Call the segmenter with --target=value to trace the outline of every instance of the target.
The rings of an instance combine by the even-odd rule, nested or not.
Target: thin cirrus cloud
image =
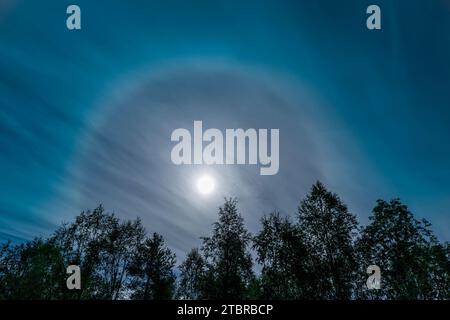
[[[294,216],[298,202],[317,179],[342,197],[364,225],[377,198],[400,197],[418,217],[427,218],[440,238],[447,240],[450,233],[448,214],[450,113],[448,108],[450,80],[449,46],[450,22],[446,1],[411,1],[406,5],[391,1],[380,1],[384,28],[379,32],[369,32],[365,27],[366,4],[360,1],[337,2],[325,1],[200,1],[198,6],[181,1],[161,2],[107,1],[108,15],[103,2],[79,0],[83,18],[82,30],[70,33],[65,27],[66,6],[58,2],[30,2],[9,0],[0,2],[0,101],[0,239],[26,240],[51,233],[62,221],[71,221],[81,210],[91,209],[100,203],[123,218],[142,217],[148,230],[162,233],[178,253],[199,244],[199,236],[207,235],[224,196],[238,196],[240,208],[250,230],[256,232],[261,215],[276,209]],[[193,120],[203,120],[204,128],[280,128],[280,172],[275,176],[260,177],[258,166],[174,166],[170,161],[170,134],[174,128],[192,128]],[[196,179],[205,173],[215,177],[218,186],[213,194],[204,198],[194,191]]]
[[[119,94],[113,89],[112,99],[104,99],[93,124],[73,161],[73,165],[61,188],[64,192],[57,196],[72,208],[71,212],[84,208],[92,208],[101,203],[111,210],[126,218],[140,217],[149,230],[159,232],[167,238],[169,244],[180,254],[199,244],[199,237],[207,235],[216,217],[217,209],[225,197],[236,197],[240,202],[239,207],[251,231],[256,231],[262,215],[278,209],[286,214],[293,214],[300,198],[317,179],[336,184],[342,180],[342,176],[331,176],[326,173],[344,170],[350,180],[358,176],[358,168],[345,168],[346,159],[329,148],[326,135],[333,133],[333,143],[340,141],[341,148],[346,148],[347,156],[354,159],[355,155],[337,133],[336,122],[332,124],[323,117],[323,108],[310,92],[297,81],[267,72],[263,70],[230,63],[197,63],[193,62],[161,67],[158,72],[147,73],[143,72],[129,80],[131,84],[118,86],[128,88]],[[194,120],[202,120],[205,128],[280,128],[280,170],[276,176],[261,176],[257,165],[198,165],[176,166],[171,162],[170,153],[174,143],[170,141],[171,132],[178,127],[192,130]],[[213,175],[217,182],[217,190],[206,198],[195,191],[196,180],[204,173]],[[59,209],[59,200],[52,204]],[[328,162],[322,159],[333,158]],[[356,205],[365,206],[358,201]]]

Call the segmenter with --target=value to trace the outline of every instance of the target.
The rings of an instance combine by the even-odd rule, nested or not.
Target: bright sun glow
[[[207,175],[204,175],[200,177],[197,182],[197,188],[200,193],[205,195],[209,194],[214,190],[215,186],[215,182],[213,178],[211,176]]]

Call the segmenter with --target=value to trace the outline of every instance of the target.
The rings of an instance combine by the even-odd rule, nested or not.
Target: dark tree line
[[[72,224],[63,225],[48,239],[37,239],[27,243],[13,246],[7,242],[0,250],[0,299],[104,299],[108,300],[123,299],[168,299],[172,297],[175,284],[174,268],[175,264],[175,255],[165,246],[162,236],[156,233],[148,238],[140,220],[122,222],[112,214],[106,213],[101,205],[96,210],[81,213]],[[66,284],[66,267],[70,265],[78,265],[82,271],[82,283],[81,290],[68,290]]]
[[[403,203],[396,199],[387,202],[379,199],[374,209],[368,225],[362,228],[341,199],[318,182],[300,203],[295,218],[291,219],[274,212],[261,218],[261,230],[254,237],[247,231],[234,199],[227,199],[219,211],[210,236],[201,238],[202,246],[191,250],[175,272],[175,255],[165,244],[162,236],[156,233],[148,235],[140,220],[123,221],[105,211],[101,206],[92,211],[83,212],[70,224],[64,224],[47,239],[38,239],[18,245],[7,243],[0,246],[0,299],[173,299],[431,299],[450,299],[450,245],[440,243],[431,231],[431,225],[425,220],[418,221]],[[79,265],[82,271],[82,285],[80,290],[68,290],[66,286],[66,269],[67,265]],[[381,290],[369,290],[366,285],[368,265],[378,265],[381,270]]]

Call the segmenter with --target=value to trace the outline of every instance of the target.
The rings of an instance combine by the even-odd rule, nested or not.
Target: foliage
[[[179,268],[180,270],[179,283],[177,293],[177,298],[182,299],[202,299],[204,290],[206,283],[206,262],[197,248],[190,250],[186,257],[186,258]]]
[[[133,280],[131,287],[132,291],[131,298],[142,300],[148,300],[153,299],[157,300],[166,299],[171,299],[174,293],[175,277],[172,269],[175,265],[175,256],[170,249],[165,247],[163,237],[155,232],[152,237],[147,239],[139,246],[132,264],[129,269]]]
[[[193,248],[175,271],[175,254],[167,247],[162,236],[156,233],[148,236],[140,220],[121,220],[100,206],[93,210],[82,212],[71,224],[63,224],[47,239],[39,238],[20,244],[5,243],[0,246],[0,299],[140,299],[274,299],[450,299],[450,244],[438,242],[427,220],[418,220],[398,198],[390,201],[378,200],[368,225],[360,228],[356,219],[339,197],[317,182],[300,202],[295,221],[275,211],[261,218],[261,229],[252,237],[245,227],[243,219],[238,211],[236,199],[226,199],[218,212],[218,220],[213,224],[211,236],[202,238],[201,250]],[[70,265],[79,265],[81,270],[81,290],[68,290],[66,286],[66,268]],[[366,285],[368,265],[378,265],[381,270],[381,290],[368,290]],[[257,264],[253,264],[252,254]]]
[[[448,245],[440,245],[430,229],[430,224],[425,220],[416,220],[406,206],[401,203],[399,199],[395,199],[389,202],[379,200],[373,211],[373,215],[370,219],[371,223],[362,230],[358,245],[360,265],[376,264],[382,269],[382,289],[374,292],[363,289],[359,294],[362,298],[383,299],[448,299],[449,295],[450,282]],[[362,269],[360,279],[367,277]]]
[[[214,223],[212,237],[204,237],[202,249],[207,265],[206,280],[206,285],[204,291],[204,297],[212,299],[224,298],[227,299],[240,299],[247,298],[249,285],[253,278],[251,254],[248,249],[251,240],[251,236],[244,226],[243,219],[237,210],[237,201],[234,199],[226,199],[224,205],[219,208],[219,216],[218,221]]]

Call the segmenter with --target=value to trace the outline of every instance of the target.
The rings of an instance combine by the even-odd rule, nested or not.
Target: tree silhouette
[[[0,265],[0,298],[5,299],[19,299],[23,300],[32,299],[36,300],[59,299],[64,298],[62,287],[65,287],[65,271],[63,262],[59,250],[49,242],[41,239],[36,239],[27,243],[15,246],[6,245],[2,248],[0,256],[1,260]]]
[[[145,240],[143,244],[139,246],[134,260],[129,269],[133,279],[131,286],[132,292],[131,299],[148,300],[172,299],[174,292],[175,276],[172,270],[175,265],[175,256],[170,249],[166,248],[162,236],[154,232],[152,237]]]
[[[129,279],[127,272],[135,253],[145,237],[145,232],[140,220],[122,222],[112,214],[106,213],[103,207],[99,206],[93,211],[82,212],[72,224],[64,225],[57,230],[50,241],[60,248],[66,265],[79,265],[83,273],[83,281],[82,290],[73,292],[74,298],[85,299],[99,299],[114,300],[126,297],[126,286]]]
[[[243,219],[237,210],[237,201],[234,199],[226,199],[224,205],[219,208],[219,217],[218,221],[214,223],[212,237],[203,237],[203,242],[202,251],[207,263],[207,275],[206,286],[204,296],[211,299],[223,298],[228,299],[242,299],[248,297],[248,289],[253,277],[252,264],[252,260],[248,248],[251,240],[251,236],[245,228],[243,223]]]
[[[316,280],[316,286],[317,298],[324,299],[349,299],[352,295],[356,266],[356,257],[353,244],[356,233],[358,227],[356,218],[353,214],[349,213],[347,207],[336,194],[329,192],[319,181],[312,186],[311,191],[300,204],[298,210],[298,226],[305,242],[308,251],[314,261],[314,273],[321,275]]]
[[[121,220],[100,206],[92,211],[82,211],[73,222],[61,225],[48,239],[39,238],[20,244],[7,243],[0,245],[0,299],[141,299],[262,299],[450,299],[450,244],[438,242],[427,221],[415,219],[406,206],[396,199],[389,202],[378,200],[369,223],[366,227],[358,227],[356,218],[337,195],[327,190],[319,181],[299,204],[297,218],[293,221],[275,212],[261,218],[261,230],[253,237],[246,229],[235,199],[225,199],[225,203],[219,208],[218,219],[213,225],[211,236],[202,238],[201,250],[192,249],[179,267],[179,273],[175,272],[175,255],[166,245],[162,236],[154,232],[149,238],[140,220]],[[73,264],[81,267],[81,290],[69,290],[66,286],[66,268]],[[381,270],[381,290],[369,290],[365,284],[368,276],[366,272],[368,265],[377,265]],[[255,254],[257,265],[253,266],[251,248]],[[256,276],[254,270],[261,270]],[[179,274],[177,282],[175,274]]]
[[[180,271],[179,282],[177,293],[177,297],[180,299],[202,299],[204,295],[206,276],[206,264],[204,259],[197,248],[190,250],[186,257],[186,258],[179,268]]]
[[[363,285],[359,285],[360,290],[359,294],[362,298],[383,299],[448,299],[450,287],[448,246],[440,245],[430,229],[430,224],[425,220],[420,221],[416,220],[406,206],[401,203],[398,198],[388,202],[379,199],[373,211],[370,224],[362,230],[360,239],[357,245],[362,268],[360,282],[365,281],[366,276],[364,267],[370,264],[378,265],[382,271],[381,290],[375,291],[365,290]]]
[[[285,217],[281,217],[277,211],[266,216],[261,219],[262,229],[254,238],[254,248],[257,254],[257,262],[262,265],[260,280],[261,298],[268,299],[298,299],[312,297],[313,294],[311,282],[314,282],[314,274],[310,272],[311,261],[301,232],[299,232],[298,226],[294,225]]]

